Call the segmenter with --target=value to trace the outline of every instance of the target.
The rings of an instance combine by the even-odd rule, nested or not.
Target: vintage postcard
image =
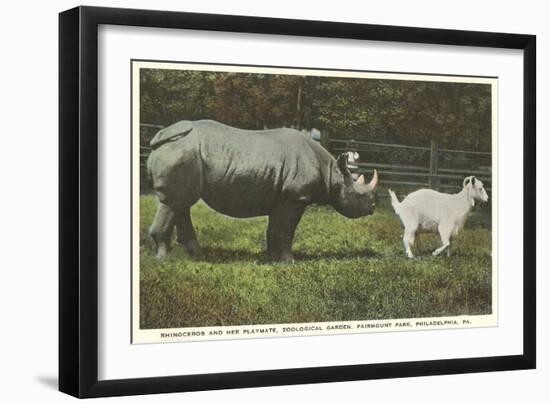
[[[228,339],[428,330],[498,326],[497,209],[497,78],[423,74],[391,73],[132,60],[132,343],[157,343]]]

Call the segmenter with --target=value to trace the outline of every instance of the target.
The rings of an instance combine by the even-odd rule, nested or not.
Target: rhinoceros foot
[[[160,260],[164,260],[167,258],[168,254],[168,249],[165,244],[159,244],[157,248],[156,257],[156,258]]]
[[[199,257],[201,254],[201,250],[199,245],[197,241],[193,240],[183,244],[190,257],[195,258]]]
[[[290,253],[289,255],[283,256],[282,256],[278,262],[285,264],[290,264],[294,263],[294,260],[292,255]]]
[[[289,253],[285,253],[275,252],[277,253],[267,251],[267,262],[273,263],[277,263],[290,264],[294,263],[294,259],[293,258],[292,253],[288,252]]]

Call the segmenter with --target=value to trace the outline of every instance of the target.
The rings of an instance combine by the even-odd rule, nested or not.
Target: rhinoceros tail
[[[190,128],[182,132],[173,134],[167,137],[159,136],[158,134],[151,140],[150,145],[151,149],[154,150],[167,143],[175,141],[187,135],[191,132],[193,128]]]

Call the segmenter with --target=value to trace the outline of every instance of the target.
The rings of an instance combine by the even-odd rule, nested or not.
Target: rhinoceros
[[[266,235],[267,255],[271,261],[292,262],[291,248],[296,228],[307,206],[313,203],[331,205],[341,214],[349,218],[356,218],[372,214],[375,207],[375,189],[378,177],[375,169],[371,182],[367,185],[363,176],[354,181],[348,168],[345,155],[341,155],[336,159],[316,141],[294,129],[246,130],[234,128],[212,120],[181,121],[159,131],[149,143],[152,149],[147,164],[154,188],[158,196],[158,208],[149,232],[154,243],[156,256],[162,259],[169,253],[171,236],[175,225],[177,242],[184,246],[192,257],[200,253],[190,214],[190,207],[201,199],[213,210],[232,217],[241,218],[269,216]]]

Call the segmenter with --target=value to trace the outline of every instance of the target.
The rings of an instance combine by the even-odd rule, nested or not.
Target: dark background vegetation
[[[435,139],[442,147],[491,152],[491,87],[485,84],[366,79],[238,73],[151,69],[142,69],[140,77],[141,103],[141,122],[167,126],[179,120],[213,119],[232,126],[248,129],[276,128],[285,126],[300,129],[316,128],[329,133],[331,137],[425,146]]]

